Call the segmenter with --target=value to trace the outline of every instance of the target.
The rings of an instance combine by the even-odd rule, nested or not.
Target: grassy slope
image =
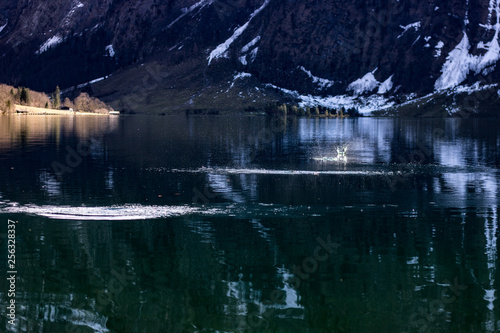
[[[386,109],[374,112],[375,116],[391,116],[414,117],[436,117],[459,116],[464,117],[473,116],[496,117],[500,117],[500,96],[498,93],[498,87],[490,87],[474,92],[461,92],[454,89],[436,93],[429,95]]]
[[[235,71],[221,60],[209,67],[205,58],[192,59],[171,67],[163,66],[160,58],[149,60],[147,63],[122,70],[115,73],[107,79],[92,85],[93,95],[112,105],[116,110],[144,114],[155,114],[191,111],[196,112],[220,112],[224,113],[242,111],[250,109],[263,110],[266,104],[273,102],[289,103],[294,104],[294,98],[267,87],[255,77],[234,80]],[[374,116],[433,117],[444,117],[461,113],[482,116],[498,116],[500,107],[498,87],[492,87],[471,93],[456,91],[447,91],[436,93],[382,110],[374,112]]]
[[[205,59],[195,59],[169,68],[163,67],[160,61],[156,60],[117,72],[107,79],[92,85],[92,90],[95,96],[112,105],[115,109],[130,112],[145,114],[153,114],[179,112],[183,111],[224,112],[243,111],[251,107],[263,111],[265,104],[276,101],[290,101],[294,100],[266,87],[254,77],[247,77],[234,80],[235,70],[230,70],[221,63],[207,67]]]

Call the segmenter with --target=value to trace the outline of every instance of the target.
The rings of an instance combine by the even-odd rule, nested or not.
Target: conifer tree
[[[53,104],[55,109],[59,109],[61,105],[60,96],[61,91],[60,90],[59,86],[56,86],[56,89],[54,93],[53,100],[54,100]]]
[[[30,94],[30,92],[28,88],[26,88],[22,87],[21,89],[20,98],[20,102],[29,105],[31,101]]]

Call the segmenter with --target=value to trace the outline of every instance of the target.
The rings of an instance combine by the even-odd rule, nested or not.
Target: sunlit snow
[[[171,28],[174,24],[191,12],[194,10],[198,8],[201,9],[206,6],[211,4],[214,1],[212,0],[204,0],[200,1],[187,8],[183,8],[182,11],[183,13],[168,25],[164,30]]]
[[[450,52],[444,65],[441,71],[442,75],[437,80],[435,84],[435,90],[443,90],[457,86],[465,80],[471,68],[475,68],[476,57],[469,55],[470,43],[467,34],[464,32],[461,42]]]
[[[441,41],[439,41],[435,47],[436,52],[434,56],[434,57],[439,58],[441,55],[442,50],[441,52],[441,50],[444,45],[445,44]]]
[[[403,31],[397,38],[399,38],[403,36],[408,30],[413,28],[416,31],[418,31],[421,26],[420,20],[419,22],[415,22],[407,25],[405,26],[400,25],[400,28],[404,30]]]
[[[8,24],[8,20],[4,25],[0,27],[0,34],[2,32],[7,25]]]
[[[259,42],[261,38],[262,37],[258,36],[254,38],[254,39],[244,46],[243,47],[241,50],[242,53],[246,53],[247,52]]]
[[[265,0],[264,4],[252,13],[249,19],[245,24],[234,31],[233,35],[229,38],[223,43],[217,46],[210,54],[208,58],[208,64],[210,64],[212,60],[222,57],[227,57],[226,53],[230,46],[247,28],[252,19],[262,11],[268,4],[271,0]]]
[[[312,79],[313,83],[317,84],[319,87],[323,89],[331,87],[334,83],[334,81],[333,81],[315,76],[310,71],[306,69],[302,66],[300,66],[299,69],[300,69],[304,72]]]
[[[48,39],[45,43],[40,46],[40,49],[34,54],[41,54],[45,52],[52,47],[53,47],[61,43],[63,40],[60,36],[56,35]]]
[[[115,55],[115,51],[112,44],[111,44],[107,46],[106,45],[105,51],[106,49],[107,53],[110,57],[114,57]]]
[[[375,73],[376,69],[373,71],[368,73],[361,78],[353,82],[347,87],[347,91],[351,91],[358,95],[360,95],[366,92],[370,92],[372,91],[379,86],[380,82],[378,82],[375,78],[373,74]]]
[[[384,94],[390,91],[393,87],[393,83],[392,80],[393,76],[392,74],[389,78],[379,85],[378,94]]]
[[[277,89],[294,97],[300,100],[299,105],[301,107],[314,107],[318,105],[332,109],[339,109],[343,107],[347,109],[352,107],[357,108],[360,113],[367,114],[373,111],[384,109],[393,106],[395,103],[379,95],[365,96],[358,96],[360,97],[344,95],[330,96],[322,97],[324,96],[302,95],[295,91],[275,86],[271,84],[267,84],[267,87]]]

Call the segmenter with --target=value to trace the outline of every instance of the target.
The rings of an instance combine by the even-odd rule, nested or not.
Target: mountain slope
[[[391,0],[374,1],[252,0],[204,0],[192,1],[124,0],[106,1],[82,0],[45,2],[24,0],[16,3],[0,1],[0,81],[50,91],[57,85],[67,88],[102,77],[110,77],[92,85],[88,90],[118,107],[132,111],[154,111],[166,108],[173,110],[226,108],[260,106],[269,101],[285,99],[296,99],[300,96],[344,96],[379,95],[394,96],[394,104],[400,100],[453,88],[460,84],[489,83],[500,82],[500,71],[496,65],[500,57],[499,35],[500,1],[494,0],[403,1]]]

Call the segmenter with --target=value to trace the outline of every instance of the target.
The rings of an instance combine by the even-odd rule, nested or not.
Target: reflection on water
[[[0,218],[19,220],[17,232],[17,304],[18,325],[16,331],[7,326],[5,307],[0,307],[2,331],[48,332],[498,332],[500,325],[498,298],[498,150],[500,142],[499,124],[492,120],[304,119],[272,120],[261,117],[16,117],[0,117]],[[0,286],[1,300],[7,300],[5,280]],[[6,262],[6,244],[2,240],[1,261]],[[347,146],[345,157],[336,148]],[[2,239],[6,240],[7,228],[2,226]]]

